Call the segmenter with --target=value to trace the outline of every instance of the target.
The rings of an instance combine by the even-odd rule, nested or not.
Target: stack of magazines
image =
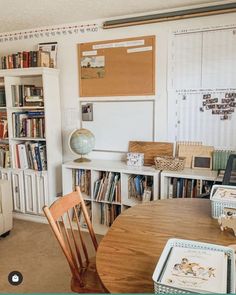
[[[210,244],[191,241],[174,239],[170,239],[163,251],[153,275],[154,285],[158,293],[163,293],[163,288],[167,289],[169,293],[174,293],[177,289],[181,293],[191,292],[196,293],[234,293],[234,279],[235,273],[234,268],[234,251],[230,248]]]

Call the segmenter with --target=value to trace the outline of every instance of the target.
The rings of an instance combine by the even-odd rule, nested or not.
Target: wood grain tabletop
[[[96,258],[97,271],[104,286],[110,293],[154,293],[152,277],[156,264],[166,243],[169,238],[179,238],[223,245],[236,244],[236,239],[231,231],[227,231],[221,232],[217,220],[211,218],[211,208],[209,200],[199,199],[169,199],[150,202],[135,206],[125,211],[117,217],[107,234],[103,238],[99,246]]]

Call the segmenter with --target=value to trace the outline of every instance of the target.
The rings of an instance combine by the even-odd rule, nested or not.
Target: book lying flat
[[[232,199],[236,200],[236,188],[230,188],[222,187],[218,187],[215,192],[212,199]]]
[[[225,253],[218,251],[199,249],[194,249],[179,247],[173,247],[168,258],[159,280],[162,284],[192,292],[203,293],[227,293],[227,270],[228,258]]]

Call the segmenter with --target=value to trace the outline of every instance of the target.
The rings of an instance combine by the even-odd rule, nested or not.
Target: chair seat
[[[90,261],[88,269],[83,273],[82,277],[85,287],[81,287],[79,283],[76,279],[72,277],[71,282],[71,289],[73,292],[80,293],[107,293],[103,287],[96,271],[96,267],[95,258],[94,256]]]

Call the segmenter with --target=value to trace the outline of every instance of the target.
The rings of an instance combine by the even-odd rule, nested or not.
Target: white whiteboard
[[[90,130],[95,136],[95,150],[109,151],[128,152],[128,144],[130,140],[150,141],[154,141],[154,101],[119,101],[114,102],[110,101],[111,102],[93,102],[93,121],[82,121],[82,127]],[[86,103],[81,103],[82,105]]]

